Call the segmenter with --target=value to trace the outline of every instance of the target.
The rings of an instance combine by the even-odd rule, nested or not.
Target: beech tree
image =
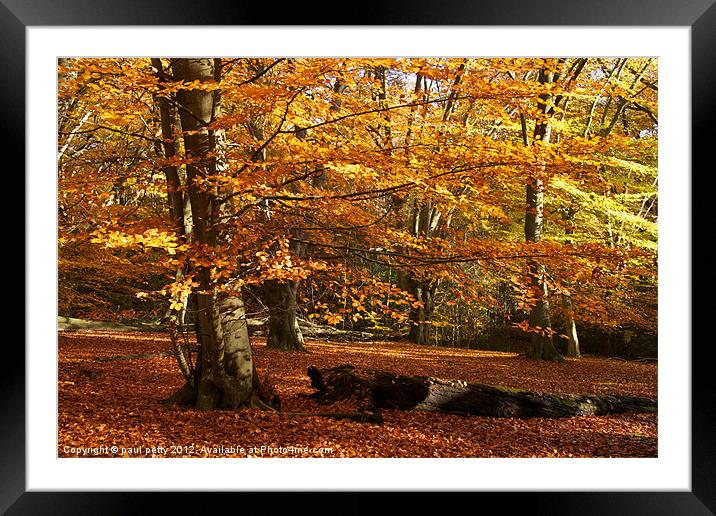
[[[187,369],[182,349],[176,346],[180,364],[187,378],[187,385],[176,396],[176,402],[195,401],[197,408],[206,409],[222,406],[236,407],[249,403],[262,403],[258,397],[258,379],[254,369],[243,300],[240,288],[231,287],[214,274],[211,265],[212,257],[229,243],[221,219],[222,214],[231,213],[220,196],[227,194],[225,189],[215,188],[208,189],[202,184],[209,177],[216,174],[220,165],[219,140],[216,129],[209,129],[219,111],[220,60],[208,58],[173,59],[172,70],[178,88],[175,96],[186,157],[186,189],[191,208],[192,239],[190,245],[193,252],[186,257],[195,285],[196,336],[200,347],[196,366],[193,371]],[[179,240],[186,235],[183,210],[179,213],[181,203],[174,197],[181,189],[176,171],[170,168],[167,177],[169,195],[174,199],[170,206]],[[162,126],[164,139],[169,138],[168,147],[172,147],[169,123],[165,120]],[[179,300],[174,310],[183,310],[186,304]],[[163,100],[160,109],[166,118],[168,109],[161,107],[167,103]],[[158,60],[154,60],[160,74],[164,73]]]
[[[108,283],[111,271],[142,279],[125,288],[135,307],[163,305],[153,313],[174,327],[174,346],[187,386],[180,395],[202,407],[258,403],[261,387],[254,374],[246,320],[247,288],[260,296],[270,347],[303,349],[299,312],[304,319],[340,328],[398,334],[420,344],[484,345],[486,321],[506,298],[511,307],[499,310],[502,324],[529,339],[533,358],[559,360],[553,337],[563,331],[574,341],[568,354],[577,355],[576,327],[590,325],[612,333],[636,328],[654,333],[658,199],[656,193],[657,94],[656,61],[641,59],[450,59],[446,58],[70,59],[59,63],[60,127],[58,150],[60,275],[73,279],[60,286],[61,310],[73,306],[90,281]],[[184,329],[193,324],[200,353],[187,351]],[[111,312],[118,303],[100,298],[85,313]]]
[[[530,312],[529,320],[530,326],[534,331],[532,335],[532,346],[531,357],[549,360],[562,360],[554,345],[549,310],[549,294],[545,266],[535,259],[528,259],[529,274],[532,279],[531,283],[536,301]],[[529,242],[539,242],[542,236],[544,221],[544,180],[541,176],[544,172],[545,165],[540,165],[540,169],[528,178],[526,189],[525,239]],[[536,120],[533,140],[536,144],[545,146],[550,143],[551,133],[550,117],[554,113],[555,105],[555,97],[548,93],[543,93],[538,98],[538,119]],[[545,85],[555,84],[559,77],[559,70],[550,69],[545,67],[539,70],[538,83]],[[564,60],[544,63],[561,69],[564,65]]]

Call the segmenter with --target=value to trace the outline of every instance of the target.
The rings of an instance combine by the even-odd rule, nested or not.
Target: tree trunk
[[[409,318],[410,328],[408,338],[411,342],[418,344],[425,345],[429,344],[431,323],[434,307],[433,296],[434,298],[435,288],[431,281],[417,280],[409,276],[407,277],[408,287],[408,291],[415,299],[415,304],[409,309]]]
[[[546,273],[544,265],[535,260],[530,259],[527,264],[530,277],[533,296],[536,300],[530,311],[529,319],[532,348],[530,358],[558,361],[564,360],[556,349],[551,334],[551,324],[549,312],[548,287],[546,281]],[[536,175],[528,179],[526,191],[525,236],[526,242],[539,242],[542,236],[544,221],[544,184],[542,179]],[[544,94],[539,97],[539,118],[535,125],[534,139],[544,145],[550,144],[551,128],[548,118],[553,111],[553,99],[551,94]],[[549,72],[544,69],[539,73],[539,82],[543,84],[552,83],[555,78],[554,72]],[[523,127],[523,139],[527,143],[526,134]],[[543,164],[540,172],[544,172],[545,167]]]
[[[412,296],[416,304],[410,308],[408,320],[410,325],[408,339],[417,344],[429,344],[434,308],[434,299],[437,288],[437,279],[417,277],[411,270],[399,271],[398,278],[398,285]],[[413,236],[428,241],[448,228],[450,223],[450,216],[444,216],[428,195],[422,199],[414,198],[405,217],[407,232]],[[443,114],[442,122],[449,122],[456,105],[458,96],[457,88],[460,84],[465,71],[466,59],[459,66],[452,84],[450,90]],[[407,150],[411,143],[412,127],[415,116],[415,109],[411,107],[405,139],[406,155],[409,167],[409,154]],[[420,93],[422,75],[418,72],[414,89],[415,97]],[[396,209],[401,210],[405,202],[395,196]]]
[[[194,372],[189,353],[182,348],[179,336],[183,332],[189,296],[185,295],[169,299],[170,306],[166,314],[168,320],[172,343],[177,361],[184,377],[190,385],[194,386]],[[178,166],[166,164],[163,168],[166,180],[169,214],[177,240],[181,244],[188,243],[187,225],[186,216],[184,210],[185,201]],[[157,155],[168,160],[175,157],[178,148],[175,133],[175,114],[168,98],[163,96],[154,96],[153,100],[159,107],[159,121],[163,144],[155,143]],[[167,79],[163,65],[160,58],[151,58],[150,62],[155,70],[160,85],[166,85]],[[187,271],[184,266],[178,266],[175,277],[177,282],[185,278]],[[175,303],[179,303],[184,308],[174,309]]]
[[[562,305],[564,316],[565,331],[567,338],[567,356],[576,357],[581,357],[578,335],[574,314],[572,295],[571,293],[562,293]],[[564,219],[568,224],[564,234],[571,235],[574,233],[574,211],[569,211]],[[571,288],[572,284],[567,281],[567,287]],[[567,242],[572,244],[571,237]]]
[[[562,298],[565,326],[565,330],[567,337],[567,355],[573,357],[580,357],[581,355],[578,336],[573,312],[572,299],[569,294],[563,294]]]
[[[280,282],[276,280],[270,280],[263,283],[264,299],[268,306],[269,312],[267,344],[267,348],[290,350],[305,351],[304,341],[296,314],[297,304],[296,297],[299,281]]]
[[[484,417],[538,418],[557,418],[635,412],[657,412],[657,400],[652,398],[609,395],[585,395],[547,394],[524,390],[417,376],[400,376],[390,372],[369,370],[359,371],[349,364],[332,368],[320,369],[310,365],[308,372],[312,386],[318,391],[312,395],[319,403],[328,404],[343,400],[357,401],[361,410],[373,414],[373,419],[381,420],[380,409],[391,409],[441,412]]]
[[[408,339],[417,344],[428,344],[430,339],[430,331],[434,309],[434,297],[436,289],[436,281],[429,277],[418,277],[412,270],[406,270],[398,279],[404,286],[403,288],[411,295],[413,304],[409,310],[408,319],[410,326]],[[407,218],[407,231],[415,237],[427,240],[431,238],[440,219],[440,213],[434,208],[430,200],[419,201],[414,199]]]
[[[209,265],[196,265],[195,278],[199,285],[195,296],[197,313],[196,322],[197,338],[200,348],[194,383],[196,387],[195,404],[198,409],[210,409],[218,407],[236,407],[257,400],[258,383],[254,370],[243,302],[239,293],[219,293],[218,284],[212,279]],[[186,156],[191,160],[186,165],[188,195],[190,200],[193,226],[194,243],[211,252],[216,249],[221,237],[216,220],[221,208],[216,193],[196,183],[217,170],[216,155],[216,137],[207,127],[216,115],[218,92],[199,89],[179,89],[177,96]],[[173,74],[176,81],[205,83],[218,80],[217,60],[208,58],[182,59],[173,61]],[[182,401],[191,400],[191,390],[186,387],[176,394]]]
[[[275,349],[305,351],[304,342],[297,318],[297,292],[300,284],[299,280],[267,280],[262,285],[261,292],[263,301],[269,311],[267,341],[267,347]],[[265,141],[266,118],[262,115],[255,115],[249,121],[248,128],[251,135],[255,140],[257,147],[261,148]],[[291,236],[289,248],[291,252],[301,258],[305,248],[296,240],[302,240],[305,236],[299,231],[291,228],[286,232]],[[263,206],[262,223],[269,228],[272,222],[271,207],[271,202],[267,200]],[[262,59],[248,60],[248,65],[253,72],[260,76],[265,70],[265,64]],[[253,152],[251,159],[263,167],[267,156],[267,149],[263,148],[261,152]],[[325,177],[324,173],[319,173],[313,177],[314,186],[321,183]],[[306,137],[306,131],[298,131],[295,136],[301,140]],[[334,90],[339,93],[346,88],[337,83]],[[295,192],[296,184],[290,184],[288,189]],[[340,103],[336,109],[340,109]]]

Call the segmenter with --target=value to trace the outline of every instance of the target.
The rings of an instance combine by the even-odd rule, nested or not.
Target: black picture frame
[[[438,3],[425,0],[406,0],[367,4],[347,4],[337,9],[337,3],[304,3],[273,9],[261,3],[218,1],[165,0],[109,2],[105,0],[0,0],[0,56],[3,69],[0,80],[0,111],[5,133],[2,146],[6,149],[21,149],[25,142],[25,30],[27,26],[146,25],[405,25],[654,26],[691,26],[692,169],[708,163],[707,149],[715,141],[716,73],[711,50],[716,48],[716,0],[540,0],[502,0],[498,2],[445,0]],[[521,509],[533,514],[608,515],[696,515],[716,513],[716,440],[712,431],[716,409],[708,341],[692,341],[689,327],[680,345],[692,352],[692,490],[688,492],[602,492],[444,493],[428,497],[422,492],[402,497],[402,513],[419,507],[421,513],[432,504],[443,505],[450,496],[446,509],[459,507],[459,503],[487,510],[491,501],[508,513]],[[188,512],[209,502],[193,493],[173,493],[25,492],[25,353],[15,339],[8,339],[3,349],[6,366],[0,374],[0,512],[12,515],[43,514],[128,514],[148,512],[148,502],[161,502],[162,512]],[[337,506],[304,493],[272,493],[270,502],[265,501],[266,493],[255,495],[257,503],[271,503],[270,513],[301,505],[315,512],[364,513],[386,507],[376,493],[346,493]],[[212,494],[211,503],[224,503],[230,494]],[[469,495],[469,500],[454,500]]]

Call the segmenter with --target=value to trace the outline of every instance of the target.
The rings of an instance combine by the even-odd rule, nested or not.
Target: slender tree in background
[[[531,338],[532,348],[530,356],[533,358],[558,361],[562,359],[553,342],[549,306],[549,297],[546,267],[536,259],[528,259],[528,266],[535,303],[530,312],[529,318],[530,326],[533,330]],[[528,178],[526,189],[525,241],[537,243],[541,240],[544,227],[544,180],[545,164],[541,164],[536,173]],[[536,145],[543,147],[549,145],[552,131],[550,117],[554,113],[555,99],[551,93],[541,93],[538,99],[538,117],[535,124],[533,139]],[[542,85],[552,85],[559,79],[558,70],[545,68],[539,70],[538,82]],[[563,60],[546,62],[559,69],[564,66]]]
[[[178,141],[175,134],[176,125],[176,109],[166,96],[155,96],[153,100],[157,104],[159,111],[161,135],[161,142],[155,142],[155,147],[157,154],[165,159],[166,163],[163,168],[166,180],[169,215],[177,241],[181,244],[189,244],[192,230],[190,209],[188,197],[184,195],[179,169],[173,162],[177,155]],[[195,387],[195,379],[190,357],[187,350],[183,348],[180,336],[184,329],[189,302],[193,297],[190,292],[180,291],[168,309],[167,318],[173,347],[181,372],[190,386]],[[151,58],[151,65],[156,72],[159,83],[163,88],[168,84],[166,72],[160,58]],[[175,280],[178,284],[185,281],[187,272],[185,263],[177,267]]]
[[[277,278],[264,281],[259,290],[264,305],[268,313],[267,326],[267,347],[275,349],[305,351],[304,342],[297,316],[297,296],[300,280],[291,278]],[[262,106],[257,106],[251,113],[245,127],[254,144],[249,151],[249,159],[254,162],[256,167],[269,171],[271,165],[267,163],[271,149],[264,146],[267,136],[267,126],[270,122],[269,115]],[[244,60],[247,70],[256,78],[252,82],[260,86],[271,87],[270,69],[284,59],[272,61],[258,58]],[[275,203],[267,199],[261,205],[260,217],[262,225],[284,231],[289,237],[298,236],[291,228],[281,228],[282,221],[280,217],[274,217]],[[301,244],[290,238],[288,250],[294,254],[300,254]],[[280,251],[278,241],[274,247],[274,252]]]
[[[408,318],[410,326],[408,339],[417,344],[429,344],[430,336],[435,308],[435,298],[439,280],[427,271],[422,271],[421,275],[409,270],[402,279],[403,288],[409,293],[412,299]],[[407,230],[414,238],[428,242],[435,238],[445,237],[452,217],[447,215],[433,201],[429,195],[418,195],[413,197],[407,217]],[[458,65],[447,91],[440,122],[449,125],[457,105],[458,89],[465,72],[466,59]],[[409,115],[405,138],[406,146],[410,146],[412,125],[414,121],[415,111]],[[416,76],[414,92],[416,98],[421,92],[421,82],[425,79],[419,72]],[[383,92],[385,89],[385,70],[383,70]]]

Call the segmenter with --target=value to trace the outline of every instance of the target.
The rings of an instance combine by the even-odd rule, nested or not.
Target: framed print
[[[712,120],[715,103],[712,49],[716,32],[716,8],[711,1],[590,3],[555,0],[540,4],[511,0],[489,6],[449,0],[439,8],[423,3],[388,2],[366,9],[357,8],[349,20],[328,19],[329,6],[300,6],[294,13],[226,3],[161,2],[146,4],[69,0],[69,4],[44,1],[1,0],[2,54],[6,72],[2,82],[6,150],[25,164],[26,334],[24,352],[16,345],[5,346],[10,359],[2,377],[3,416],[0,511],[8,514],[132,513],[142,497],[159,498],[185,510],[204,498],[167,491],[264,491],[253,496],[268,496],[289,508],[300,498],[308,506],[320,505],[322,499],[298,491],[350,491],[342,496],[346,512],[365,512],[382,502],[378,491],[403,491],[409,494],[405,507],[431,503],[420,491],[434,491],[436,502],[443,497],[476,495],[512,508],[553,514],[713,514],[716,511],[716,453],[711,430],[715,401],[706,370],[709,364],[707,340],[692,339],[691,266],[693,169],[705,163],[706,142],[714,137]],[[218,445],[196,454],[184,441],[172,443],[167,436],[180,436],[155,422],[139,422],[146,435],[163,435],[157,442],[144,441],[134,448],[129,440],[137,414],[121,414],[115,428],[82,424],[82,404],[71,406],[77,413],[67,417],[66,393],[76,385],[91,385],[99,376],[105,390],[86,390],[82,403],[93,400],[110,411],[110,404],[99,398],[114,395],[123,400],[123,381],[132,382],[131,370],[112,376],[97,364],[130,364],[149,355],[170,362],[169,338],[140,333],[110,353],[85,349],[67,336],[64,350],[72,350],[63,366],[58,365],[57,309],[65,294],[58,289],[58,242],[64,238],[53,173],[58,163],[58,133],[70,135],[61,145],[60,155],[83,138],[82,152],[99,163],[113,152],[155,181],[154,167],[168,180],[162,192],[186,191],[170,212],[178,215],[182,229],[168,237],[164,226],[144,226],[134,219],[124,226],[122,217],[133,217],[140,204],[147,214],[163,212],[165,205],[151,200],[152,188],[143,189],[136,209],[83,212],[80,217],[101,219],[91,238],[105,246],[138,245],[146,259],[146,271],[163,259],[173,267],[171,285],[180,285],[180,277],[190,295],[149,280],[145,289],[134,289],[127,304],[150,299],[157,291],[173,297],[167,314],[157,312],[154,316],[178,325],[179,315],[190,313],[199,338],[199,351],[174,336],[174,350],[187,385],[178,385],[171,399],[202,409],[254,403],[265,408],[276,400],[268,389],[242,396],[203,388],[200,364],[211,364],[211,353],[202,354],[217,338],[216,328],[229,332],[231,315],[239,312],[226,285],[239,283],[253,293],[251,270],[259,270],[278,285],[308,280],[297,264],[322,275],[329,267],[317,265],[321,259],[340,267],[345,294],[334,301],[318,300],[304,328],[331,326],[354,337],[367,327],[356,322],[372,317],[372,325],[386,331],[406,319],[412,341],[427,346],[435,338],[430,353],[438,353],[438,338],[461,342],[456,334],[441,329],[436,317],[423,340],[413,327],[421,328],[432,315],[428,283],[415,287],[422,275],[414,257],[419,241],[440,226],[439,202],[454,208],[470,204],[471,209],[487,214],[482,227],[465,217],[461,235],[489,231],[486,226],[503,217],[501,202],[528,218],[546,208],[528,178],[527,207],[524,206],[524,184],[512,190],[505,184],[484,182],[484,175],[466,175],[460,181],[437,183],[455,171],[437,157],[448,141],[461,149],[469,146],[448,124],[458,98],[464,127],[470,116],[493,120],[494,127],[479,137],[485,139],[479,160],[500,159],[495,174],[505,174],[507,184],[524,166],[523,147],[536,148],[540,158],[529,165],[597,169],[618,163],[625,169],[617,184],[602,185],[599,196],[585,194],[570,183],[562,186],[564,203],[548,207],[555,213],[554,228],[580,225],[563,215],[575,199],[596,199],[617,214],[616,203],[629,198],[642,220],[634,222],[635,216],[607,217],[607,225],[598,231],[608,235],[610,248],[593,262],[583,255],[573,261],[568,254],[540,255],[550,273],[542,271],[532,255],[521,254],[530,273],[523,277],[517,272],[493,272],[510,289],[543,289],[536,277],[546,277],[544,291],[559,292],[566,308],[573,277],[608,276],[641,259],[633,272],[625,273],[639,287],[606,305],[623,307],[620,313],[630,324],[650,324],[656,329],[651,343],[658,347],[658,362],[635,344],[611,364],[635,364],[644,378],[607,378],[599,384],[603,394],[589,399],[549,396],[561,409],[543,408],[527,417],[552,418],[555,410],[568,410],[570,415],[601,414],[598,407],[622,404],[649,405],[651,416],[629,420],[633,427],[605,436],[609,432],[595,424],[584,426],[585,437],[576,447],[518,454],[499,453],[499,441],[470,441],[480,455],[463,455],[437,446],[434,454],[403,451],[386,430],[365,428],[358,432],[354,425],[367,425],[365,406],[340,409],[341,431],[375,435],[376,443],[384,432],[386,452],[339,453],[333,458],[337,441],[315,442],[327,448],[283,452],[285,443],[267,437],[266,447],[246,452]],[[194,250],[215,246],[216,249],[237,249],[255,237],[230,225],[221,226],[214,234],[201,221],[235,217],[235,213],[201,211],[203,195],[193,188],[206,178],[194,170],[196,155],[218,171],[222,166],[218,157],[248,153],[249,158],[232,158],[239,172],[215,187],[210,203],[224,195],[233,200],[239,195],[221,188],[245,189],[246,211],[239,205],[239,213],[255,213],[252,223],[267,228],[293,219],[284,236],[258,237],[247,252],[236,250],[244,268],[207,298],[207,286],[221,277],[222,266],[214,254],[211,268]],[[91,80],[83,88],[113,88],[117,96],[91,104],[66,134],[59,127],[58,88],[86,72]],[[412,224],[414,242],[403,239],[386,250],[387,233],[398,231],[395,226],[348,240],[308,237],[311,231],[318,235],[321,227],[375,227],[400,209],[416,210],[401,227]],[[434,272],[447,262],[487,260],[505,269],[502,256],[523,251],[517,244],[496,251],[455,243],[450,253],[424,259]],[[570,96],[583,103],[579,147],[558,157],[547,152],[552,124],[556,128],[553,144],[570,131],[566,101]],[[226,83],[252,85],[255,97],[234,96],[230,89],[226,125],[214,124],[219,95],[211,92],[223,70],[249,63]],[[402,376],[390,377],[393,386],[428,376],[429,390],[433,394],[443,378],[461,378],[447,354],[441,369],[400,369]],[[128,183],[110,185],[106,192],[80,192],[77,203],[91,196],[93,206],[135,206],[122,200]],[[620,149],[639,163],[626,163],[622,155],[595,164],[600,140],[608,137],[612,129],[622,130]],[[308,346],[310,359],[327,367],[312,369],[313,387],[326,386],[337,362],[322,361],[318,349]],[[600,322],[615,315],[595,301],[603,295],[586,293],[578,308]],[[387,305],[405,303],[404,309],[383,310],[380,321],[363,305],[364,297],[383,291]],[[419,130],[436,136],[429,153],[407,136],[400,139],[404,148],[416,148],[407,153],[396,142],[392,130],[416,137],[419,118],[425,122]],[[260,116],[262,99],[278,99],[285,111],[271,114],[279,121],[274,134]],[[402,344],[383,343],[370,352],[381,359],[370,363],[371,368],[393,363],[390,354],[400,352]],[[340,110],[349,104],[355,113],[376,113],[373,127],[352,124]],[[539,303],[528,296],[522,307],[522,328],[535,334],[533,315]],[[136,264],[131,257],[103,274],[119,285]],[[468,84],[491,99],[474,109],[469,95],[459,97],[458,83]],[[543,392],[531,384],[505,385],[513,409],[521,392]],[[628,98],[625,88],[612,85],[622,75],[638,85],[644,99]],[[250,384],[265,373],[262,365],[235,363],[230,371],[246,370]],[[335,263],[337,254],[349,250],[362,260],[360,270]],[[124,73],[154,96],[133,96],[132,90],[114,79]],[[442,442],[439,424],[405,442]],[[400,197],[408,182],[430,190],[430,205],[417,193],[414,197]],[[352,201],[386,197],[373,211],[352,211]],[[124,301],[110,305],[94,298],[86,313],[125,309]],[[110,150],[95,150],[99,128],[116,136]],[[635,251],[618,259],[615,249],[625,240],[654,252]],[[229,136],[228,151],[205,151],[219,148],[216,142],[240,126],[247,139]],[[399,161],[426,173],[394,180]],[[125,131],[120,128],[130,118],[151,126],[153,132]],[[161,369],[142,377],[138,390],[162,383]],[[620,444],[601,452],[579,452],[589,441]],[[469,57],[485,77],[467,78],[460,75]],[[541,230],[525,223],[523,242],[538,243]],[[365,59],[360,72],[344,72],[340,60]],[[205,119],[185,107],[212,98]],[[500,192],[494,206],[465,192]],[[577,77],[584,70],[585,88],[595,88],[583,96],[567,77]],[[327,196],[321,190],[329,170],[340,178]],[[363,272],[379,268],[395,279],[382,283]],[[236,432],[251,432],[251,428],[226,416],[222,421]],[[340,81],[350,81],[360,98],[344,97]],[[476,384],[446,383],[451,400],[458,388],[477,389]],[[267,150],[291,157],[284,172]],[[621,381],[634,383],[620,398],[612,388]],[[561,250],[584,249],[571,241],[572,229],[565,230],[566,245]],[[500,234],[522,234],[523,227],[503,224]],[[639,334],[619,333],[622,346],[639,340]],[[495,157],[498,137],[515,141]],[[285,68],[285,73],[270,86],[260,80]],[[242,303],[240,321],[250,318],[251,302]],[[326,168],[312,169],[305,165],[319,155]],[[501,83],[501,97],[493,85],[497,74],[514,83]],[[170,185],[171,166],[185,169],[177,173],[177,188]],[[430,112],[426,106],[439,103],[428,98],[432,91],[440,101],[440,111]],[[467,410],[462,391],[456,417],[463,417]],[[311,101],[305,108],[294,104],[299,92]],[[82,125],[93,116],[106,117],[104,126],[95,120],[92,127]],[[452,160],[478,159],[456,150]],[[532,336],[526,354],[535,354],[535,342],[543,342]],[[104,433],[96,447],[88,432]],[[402,302],[395,285],[408,285]],[[58,423],[58,407],[64,402],[63,426]],[[504,417],[503,408],[480,416]],[[372,405],[370,414],[382,422],[382,413]],[[192,421],[210,425],[205,412]],[[639,120],[629,131],[626,113]],[[301,331],[296,318],[285,331]],[[541,388],[561,392],[553,380]],[[639,298],[654,280],[647,302]],[[423,103],[405,99],[423,92]],[[242,183],[249,174],[260,188]],[[310,83],[304,78],[312,74],[325,80]],[[465,344],[465,360],[477,355]],[[429,411],[428,397],[423,394],[421,409]],[[554,76],[566,78],[551,91]],[[192,266],[177,265],[177,253]],[[219,324],[204,315],[214,309]],[[354,139],[359,134],[367,142],[361,148]],[[618,355],[609,333],[610,355]],[[445,307],[456,303],[443,292]],[[265,325],[280,317],[270,311]],[[291,410],[304,410],[295,397]],[[565,334],[565,355],[573,344]],[[65,317],[61,324],[84,324]],[[440,413],[454,405],[441,401]],[[265,59],[263,64],[251,64],[248,58]],[[92,172],[81,180],[94,185]],[[531,423],[519,423],[527,436]],[[320,426],[305,425],[311,432],[320,432]],[[103,58],[118,58],[117,64],[102,62]],[[332,121],[348,120],[335,130]],[[308,167],[296,177],[295,166]],[[465,269],[454,269],[453,274],[469,274]],[[543,67],[532,76],[527,68]],[[581,219],[584,227],[597,219]],[[321,283],[314,290],[327,295]],[[168,76],[184,85],[172,86]],[[560,369],[548,369],[561,379]],[[191,138],[205,133],[206,141]],[[196,442],[204,450],[209,441]],[[250,141],[263,141],[256,149]],[[141,148],[134,141],[145,143]]]

